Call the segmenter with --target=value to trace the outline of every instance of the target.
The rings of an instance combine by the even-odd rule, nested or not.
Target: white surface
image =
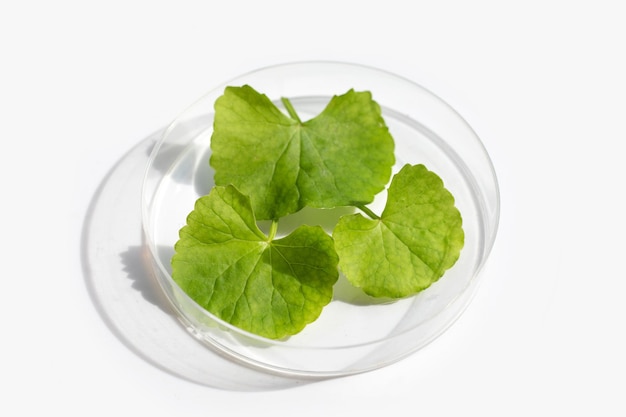
[[[5,2],[0,5],[0,110],[4,143],[1,169],[3,254],[3,296],[0,304],[2,397],[0,415],[119,415],[184,416],[227,415],[341,415],[370,411],[406,413],[411,407],[423,415],[589,415],[618,416],[626,413],[622,395],[626,387],[625,292],[626,211],[624,154],[626,101],[625,15],[617,1],[437,2],[425,7],[398,1],[233,1],[223,2],[107,2],[96,5],[85,2]],[[478,294],[462,318],[446,333],[422,351],[390,367],[362,375],[317,382],[277,379],[225,363],[199,383],[180,378],[174,370],[151,360],[145,351],[158,326],[127,335],[105,311],[116,299],[95,297],[91,281],[104,273],[85,259],[84,243],[89,240],[89,221],[101,216],[92,209],[122,160],[209,88],[243,72],[269,64],[310,59],[329,59],[368,64],[403,75],[431,89],[463,114],[485,143],[499,175],[502,197],[502,215],[499,235]],[[129,269],[127,286],[133,286],[132,263],[108,266]],[[176,351],[174,342],[154,349]],[[110,241],[97,242],[106,253]],[[148,293],[136,300],[150,302]],[[130,305],[114,311],[134,311]]]

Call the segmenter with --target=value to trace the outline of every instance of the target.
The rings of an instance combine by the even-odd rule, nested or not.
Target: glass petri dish
[[[495,239],[499,220],[499,189],[493,165],[480,139],[459,114],[436,95],[412,81],[379,69],[354,64],[335,62],[297,62],[262,68],[229,80],[203,96],[174,120],[154,147],[147,165],[142,190],[142,219],[145,238],[156,277],[181,322],[195,338],[229,358],[266,371],[295,376],[321,377],[340,376],[373,370],[397,361],[420,349],[443,333],[460,315],[470,302]],[[341,274],[334,288],[334,297],[318,319],[298,334],[284,340],[271,340],[246,332],[223,321],[201,307],[186,295],[172,279],[170,262],[179,233],[197,198],[208,193],[213,186],[213,173],[209,163],[214,104],[226,86],[249,84],[279,104],[281,96],[289,98],[303,121],[321,112],[332,96],[344,93],[350,89],[370,91],[382,109],[383,116],[395,141],[396,162],[394,173],[407,163],[425,165],[440,176],[453,195],[463,218],[465,245],[457,262],[439,281],[415,296],[395,301],[373,299],[349,284]],[[330,210],[305,209],[280,221],[279,235],[302,223],[319,224],[330,232],[340,216],[350,209],[338,208]],[[370,206],[375,212],[381,212],[386,200],[383,191]]]

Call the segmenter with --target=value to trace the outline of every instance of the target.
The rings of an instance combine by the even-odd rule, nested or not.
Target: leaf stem
[[[299,123],[302,123],[300,119],[293,106],[288,98],[282,97],[281,100],[283,104],[288,112],[291,118],[295,120]]]
[[[363,204],[355,206],[369,216],[371,219],[376,220],[377,220],[381,218],[377,215],[367,207]]]
[[[274,238],[277,232],[278,226],[278,220],[272,220],[272,221],[269,232],[268,241],[272,241]]]

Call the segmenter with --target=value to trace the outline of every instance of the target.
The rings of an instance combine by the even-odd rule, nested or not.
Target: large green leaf
[[[388,193],[385,209],[379,219],[368,219],[359,214],[342,217],[333,233],[336,250],[340,258],[339,265],[349,281],[372,296],[399,298],[414,294],[428,287],[456,263],[465,242],[461,216],[454,204],[454,198],[444,186],[442,180],[423,165],[406,165],[392,180]]]
[[[301,226],[284,238],[272,240],[257,227],[249,199],[232,186],[223,187],[215,186],[209,195],[199,198],[180,233],[180,238],[175,247],[176,252],[172,259],[172,276],[181,288],[201,306],[223,320],[250,332],[270,338],[280,338],[297,333],[318,317],[324,307],[332,298],[332,288],[338,277],[337,256],[334,250],[332,238],[319,227]]]
[[[306,206],[317,208],[367,204],[382,190],[389,180],[394,159],[394,142],[382,117],[379,105],[373,101],[370,93],[351,90],[342,95],[333,97],[321,114],[302,123],[296,115],[289,117],[280,111],[269,98],[246,85],[241,87],[227,87],[223,95],[216,100],[214,129],[211,140],[211,164],[215,171],[215,184],[220,185],[233,184],[243,193],[250,197],[257,219],[276,219],[295,212]]]

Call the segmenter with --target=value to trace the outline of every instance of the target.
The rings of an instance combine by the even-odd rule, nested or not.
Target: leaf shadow
[[[150,263],[150,254],[147,245],[139,245],[135,246],[129,246],[128,249],[119,254],[121,262],[123,266],[123,271],[127,274],[127,278],[132,281],[131,287],[140,293],[145,300],[156,306],[169,315],[175,316],[169,302],[160,287],[152,270]]]

